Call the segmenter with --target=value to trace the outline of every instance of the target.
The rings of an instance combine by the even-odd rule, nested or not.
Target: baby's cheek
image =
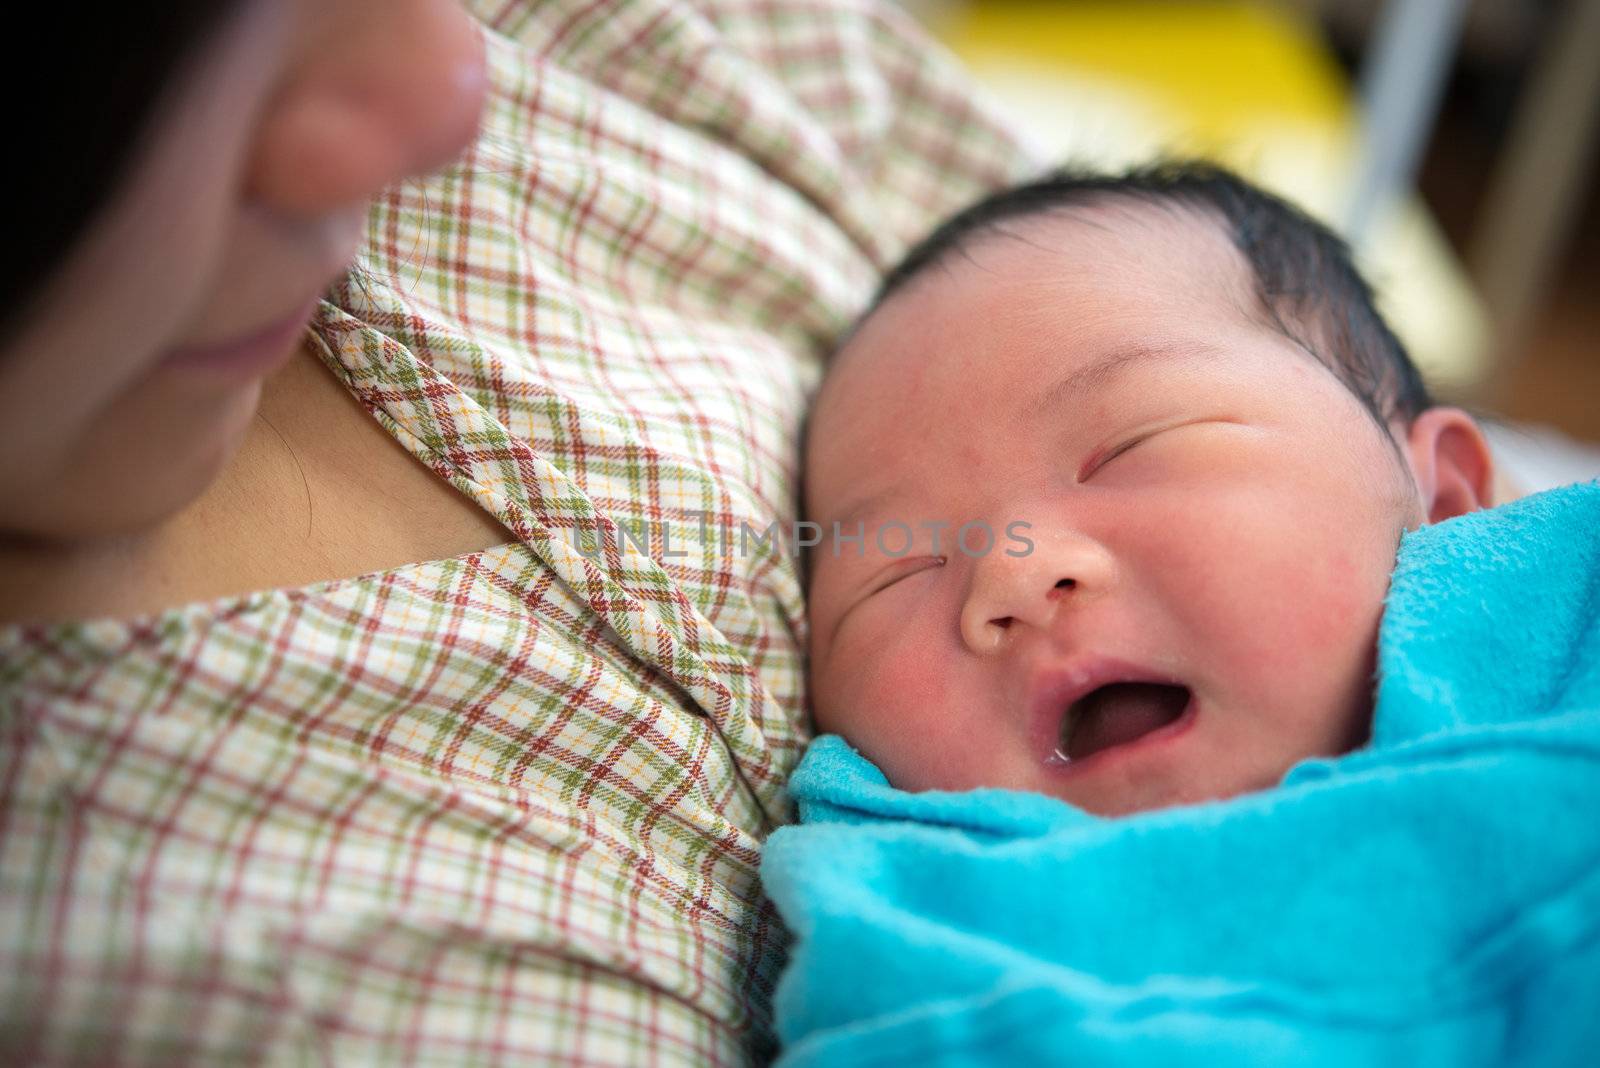
[[[1264,705],[1278,721],[1283,741],[1298,757],[1331,751],[1356,732],[1351,716],[1365,716],[1370,703],[1376,642],[1388,572],[1357,550],[1331,550],[1313,566],[1303,568],[1301,583],[1285,590],[1270,628],[1255,682]]]
[[[890,636],[875,634],[868,638],[846,641],[834,647],[827,658],[825,670],[818,671],[812,680],[816,702],[818,727],[848,736],[852,733],[870,729],[879,721],[890,717],[898,696],[919,682],[907,651]]]
[[[901,647],[851,664],[850,677],[837,687],[830,686],[828,724],[819,714],[819,726],[844,736],[878,766],[894,785],[906,789],[930,789],[941,784],[941,768],[949,767],[963,745],[972,743],[961,722],[964,703],[952,689],[946,668],[948,660],[912,647]]]
[[[1285,538],[1264,539],[1256,548],[1250,566],[1235,575],[1230,591],[1212,587],[1213,605],[1227,606],[1206,622],[1204,643],[1218,653],[1225,675],[1244,683],[1275,706],[1285,703],[1302,704],[1349,689],[1352,673],[1364,670],[1387,586],[1388,567],[1369,548]]]
[[[1389,566],[1374,559],[1361,559],[1350,549],[1333,550],[1310,572],[1310,588],[1304,592],[1305,611],[1302,630],[1306,641],[1320,647],[1336,648],[1353,640],[1360,641],[1366,638],[1380,613],[1388,582]]]

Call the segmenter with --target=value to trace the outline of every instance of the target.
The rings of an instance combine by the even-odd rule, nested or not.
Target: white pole
[[[1460,0],[1391,0],[1384,10],[1371,56],[1363,65],[1360,170],[1346,216],[1345,235],[1352,245],[1360,246],[1368,236],[1373,218],[1411,186],[1431,129],[1467,5]]]

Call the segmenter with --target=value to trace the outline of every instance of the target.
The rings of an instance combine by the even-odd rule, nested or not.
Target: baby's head
[[[810,561],[811,681],[817,729],[843,734],[903,790],[1010,787],[1040,791],[1108,816],[1271,787],[1298,760],[1359,747],[1371,725],[1377,628],[1401,532],[1487,504],[1491,466],[1480,431],[1463,411],[1435,406],[1336,237],[1290,206],[1209,165],[1162,165],[1115,178],[1059,176],[999,194],[948,221],[896,268],[835,359],[808,426],[805,511],[825,532]]]

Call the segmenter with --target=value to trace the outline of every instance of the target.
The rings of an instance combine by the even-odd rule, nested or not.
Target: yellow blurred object
[[[1045,0],[991,0],[940,6],[929,19],[933,28],[1009,111],[1045,158],[1115,168],[1163,154],[1218,158],[1338,228],[1357,172],[1357,111],[1347,79],[1311,27],[1289,5],[1229,0],[1206,2],[1049,2]],[[1485,374],[1488,324],[1464,274],[1421,202],[1413,197],[1378,221],[1358,259],[1379,293],[1385,313],[1431,381],[1447,393],[1465,390]]]
[[[1290,10],[1258,3],[1092,3],[990,2],[956,6],[935,28],[965,56],[987,62],[995,56],[1017,55],[1115,79],[1159,99],[1195,137],[1220,149],[1230,141],[1241,123],[1254,119],[1303,122],[1343,130],[1351,116],[1343,73]]]

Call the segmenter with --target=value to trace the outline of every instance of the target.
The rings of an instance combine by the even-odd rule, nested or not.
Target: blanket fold
[[[796,941],[776,999],[785,1064],[1349,1064],[1353,1063],[1587,1065],[1600,1043],[1600,558],[1600,482],[1558,490],[1412,532],[1403,538],[1380,636],[1378,702],[1371,745],[1343,757],[1302,762],[1273,791],[1109,821],[1043,796],[998,790],[904,794],[838,737],[818,739],[790,784],[805,822],[773,834],[761,873]]]

